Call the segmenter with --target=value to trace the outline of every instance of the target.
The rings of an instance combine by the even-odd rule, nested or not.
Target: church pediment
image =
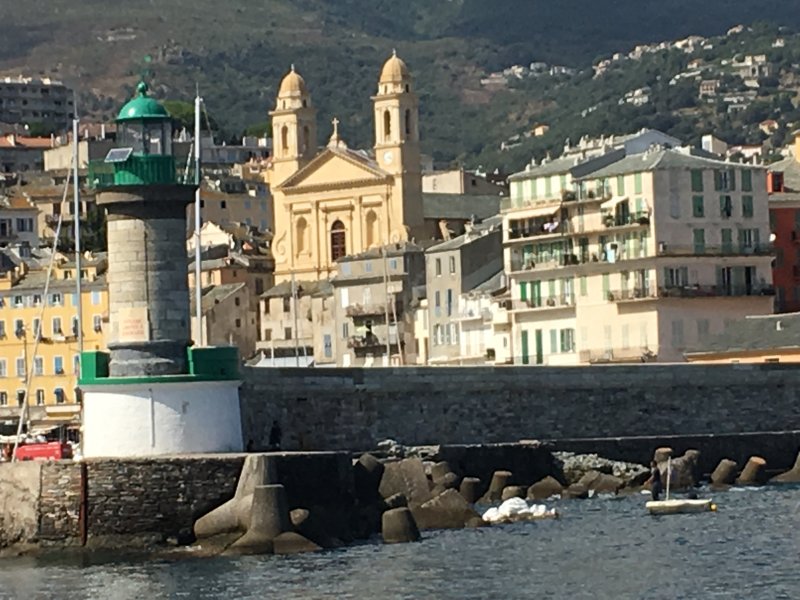
[[[333,189],[345,187],[357,187],[384,182],[391,178],[391,175],[383,171],[372,161],[359,153],[348,150],[341,150],[328,148],[319,154],[308,164],[299,170],[278,186],[280,190],[287,194],[326,189]]]

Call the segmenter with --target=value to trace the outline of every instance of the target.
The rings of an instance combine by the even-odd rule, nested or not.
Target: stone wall
[[[241,398],[244,438],[258,447],[267,446],[271,422],[277,418],[283,430],[283,447],[291,449],[362,450],[372,448],[382,439],[391,438],[408,445],[496,443],[536,438],[545,440],[641,436],[675,436],[800,430],[800,369],[792,365],[772,364],[748,365],[649,365],[573,367],[489,367],[361,369],[245,369]]]
[[[80,538],[79,520],[80,516],[81,484],[81,465],[70,462],[44,462],[41,469],[41,483],[39,501],[39,519],[38,536],[41,541],[48,542],[77,542]]]

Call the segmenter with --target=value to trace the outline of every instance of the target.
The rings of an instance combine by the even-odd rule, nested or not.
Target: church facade
[[[289,280],[293,275],[299,281],[315,281],[332,277],[336,271],[336,261],[343,256],[361,253],[371,248],[422,237],[424,233],[418,118],[418,101],[407,66],[394,53],[383,66],[373,101],[375,138],[374,154],[349,149],[338,132],[338,119],[332,119],[333,132],[327,146],[320,151],[317,144],[316,113],[304,80],[293,68],[281,81],[275,109],[271,112],[275,155],[266,173],[266,179],[271,189],[274,207],[274,228],[273,251],[276,283]]]

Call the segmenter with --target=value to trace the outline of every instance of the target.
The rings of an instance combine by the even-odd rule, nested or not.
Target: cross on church
[[[341,122],[335,116],[332,120],[333,130],[333,137],[338,137],[338,124]]]

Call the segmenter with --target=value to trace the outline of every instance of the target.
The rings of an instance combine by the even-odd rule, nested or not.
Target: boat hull
[[[716,506],[711,499],[670,499],[672,500],[649,501],[645,504],[649,513],[658,515],[665,514],[682,514],[689,513],[710,512],[716,510]]]

